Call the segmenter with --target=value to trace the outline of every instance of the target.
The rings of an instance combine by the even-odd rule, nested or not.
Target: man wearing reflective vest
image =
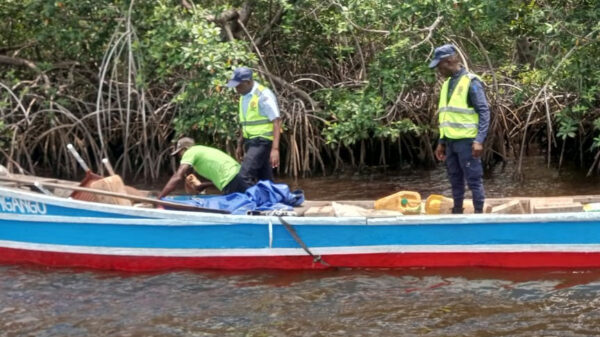
[[[469,73],[461,64],[455,47],[449,43],[435,49],[433,59],[429,65],[430,68],[436,68],[441,75],[447,78],[440,91],[438,114],[440,137],[435,153],[437,159],[446,162],[447,170],[452,189],[454,204],[452,214],[463,214],[463,205],[465,190],[465,179],[472,194],[475,213],[483,213],[485,197],[482,178],[483,174],[481,159],[483,144],[488,132],[490,112],[481,79],[476,75]]]
[[[243,158],[242,167],[240,173],[243,178],[249,185],[253,185],[259,180],[273,180],[273,169],[279,166],[280,157],[279,152],[279,145],[281,124],[280,113],[274,93],[268,88],[253,80],[252,70],[245,66],[235,69],[232,77],[226,85],[231,88],[233,87],[240,96],[238,112],[241,129],[235,156],[239,159]]]

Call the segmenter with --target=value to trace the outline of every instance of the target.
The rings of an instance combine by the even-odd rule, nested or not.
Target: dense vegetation
[[[168,153],[173,140],[182,133],[233,153],[236,137],[236,96],[224,86],[234,66],[250,65],[277,94],[285,123],[281,173],[293,175],[380,166],[416,165],[432,166],[437,133],[435,113],[440,79],[426,66],[435,46],[450,42],[458,46],[468,68],[484,78],[493,115],[484,158],[487,166],[512,158],[519,160],[530,151],[545,151],[549,165],[573,162],[592,173],[600,170],[600,67],[596,64],[600,51],[600,3],[595,0],[483,0],[479,1],[459,0],[243,0],[119,1],[96,0],[0,0],[0,114],[0,153],[3,164],[33,172],[46,169],[58,176],[72,175],[78,170],[65,145],[72,142],[95,170],[102,170],[100,160],[107,156],[119,172],[128,178],[156,179],[171,162]]]

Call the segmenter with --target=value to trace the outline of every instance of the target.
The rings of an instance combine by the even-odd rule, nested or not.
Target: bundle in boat
[[[85,178],[79,185],[83,187],[100,190],[129,195],[145,197],[145,194],[132,187],[125,185],[121,177],[117,175],[114,175],[104,178],[88,171]],[[73,199],[119,205],[132,206],[132,201],[128,199],[97,194],[88,192],[75,191],[70,195]]]
[[[100,175],[93,173],[89,168],[86,172],[84,179],[80,182],[79,186],[82,187],[91,188],[91,184],[99,180],[104,179]],[[91,193],[87,192],[77,191],[73,191],[70,196],[71,198],[84,201],[91,201],[93,202],[98,200],[96,194]]]
[[[369,209],[355,205],[352,205],[335,202],[332,202],[331,207],[335,216],[338,217],[385,217],[400,216],[405,215],[399,211],[389,210],[385,210]]]

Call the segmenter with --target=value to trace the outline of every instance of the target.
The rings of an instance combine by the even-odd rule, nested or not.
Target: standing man
[[[461,64],[455,47],[449,43],[435,49],[433,59],[429,65],[430,68],[437,68],[438,72],[447,79],[443,84],[440,93],[438,113],[440,139],[434,154],[438,160],[446,161],[447,170],[452,189],[454,204],[452,214],[462,214],[465,189],[465,178],[469,188],[472,192],[474,213],[482,213],[485,199],[482,177],[483,173],[481,161],[481,157],[483,150],[483,143],[487,135],[490,116],[490,112],[483,87],[483,83],[478,76],[468,72]]]
[[[252,75],[252,70],[246,67],[240,67],[235,70],[227,86],[235,89],[240,96],[239,103],[239,116],[241,131],[236,151],[236,156],[239,160],[243,157],[242,167],[240,174],[248,185],[253,185],[259,180],[273,180],[273,168],[278,167],[280,162],[279,145],[281,125],[280,113],[274,93],[269,89],[254,81]],[[243,155],[242,145],[245,150],[245,155]]]
[[[200,184],[196,189],[198,193],[210,186],[214,186],[225,194],[238,192],[243,193],[250,186],[246,184],[239,174],[240,170],[240,165],[236,160],[225,153],[217,149],[200,145],[196,145],[193,139],[188,137],[184,137],[178,140],[175,150],[170,154],[173,156],[178,155],[181,159],[179,168],[172,176],[166,184],[158,196],[158,199],[165,197],[174,190],[181,181],[184,181],[186,176],[195,172],[209,181]]]

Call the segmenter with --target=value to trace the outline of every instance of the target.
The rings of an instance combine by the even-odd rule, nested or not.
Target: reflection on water
[[[48,270],[25,267],[0,267],[0,327],[2,336],[365,336],[597,336],[600,332],[600,271],[582,270],[525,270],[513,271],[490,269],[343,270],[318,272],[257,272],[237,273],[215,272],[175,272],[163,274],[129,275],[66,270]]]
[[[351,336],[600,336],[600,270],[518,270],[473,268],[448,269],[352,270],[286,272],[194,272],[188,271],[141,275],[17,266],[0,266],[0,336]],[[313,178],[286,182],[302,187],[309,199],[373,199],[401,190],[416,190],[424,197],[432,193],[451,194],[445,170],[441,167],[432,171],[410,171],[364,176]],[[527,178],[522,185],[512,180],[513,167],[509,165],[502,173],[499,167],[484,181],[488,197],[528,195],[598,194],[598,179],[582,178],[581,173],[566,173],[560,176],[545,167],[542,159],[529,159],[524,170]]]

